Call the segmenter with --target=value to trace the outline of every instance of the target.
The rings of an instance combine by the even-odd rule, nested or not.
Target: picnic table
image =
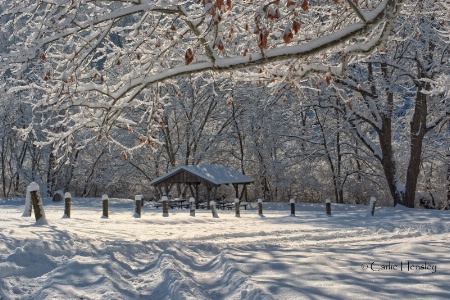
[[[234,202],[224,201],[219,201],[217,202],[216,203],[216,207],[219,209],[225,210],[226,209],[230,210],[234,209],[235,205]],[[246,202],[240,202],[239,205],[240,207],[244,207],[244,210],[246,210],[248,203]]]
[[[219,209],[225,210],[226,208],[230,210],[233,209],[234,205],[233,203],[225,201],[219,201],[217,202],[216,203],[216,207]]]
[[[184,203],[188,201],[187,199],[180,199],[176,198],[168,201],[168,206],[172,209],[176,207],[181,209],[184,208],[188,208],[190,207],[190,203]],[[234,209],[235,205],[234,202],[226,201],[220,201],[216,202],[216,208],[224,210],[226,209],[230,210]],[[197,209],[202,208],[206,208],[206,204],[203,202],[196,202],[195,205]],[[162,201],[156,201],[153,206],[156,208],[162,207]],[[239,205],[240,207],[244,207],[244,210],[246,210],[248,203],[246,202],[240,202]]]
[[[180,199],[176,198],[168,201],[168,207],[172,209],[175,207],[182,209],[184,207],[189,208],[190,204],[189,203],[185,204],[185,202],[188,200],[184,199]],[[162,207],[162,200],[158,201],[153,204],[153,207],[157,208]]]
[[[174,199],[169,201],[169,207],[173,209],[175,207],[177,207],[181,209],[184,207],[189,208],[189,204],[184,204],[184,202],[188,201],[185,199],[180,199],[176,198]]]

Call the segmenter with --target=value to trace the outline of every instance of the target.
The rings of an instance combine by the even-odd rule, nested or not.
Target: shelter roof
[[[238,172],[223,165],[219,164],[210,164],[206,165],[186,165],[178,167],[159,177],[149,183],[154,186],[166,181],[167,182],[174,182],[187,183],[192,182],[187,178],[197,177],[197,179],[201,179],[202,181],[206,181],[216,186],[224,184],[242,184],[253,183],[254,179]],[[176,176],[183,172],[187,172],[195,176]],[[176,181],[170,179],[177,177]]]

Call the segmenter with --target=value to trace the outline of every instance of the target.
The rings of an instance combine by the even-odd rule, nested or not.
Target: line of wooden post
[[[36,223],[47,224],[44,212],[41,198],[39,194],[39,185],[33,182],[27,187],[27,195],[25,203],[25,210],[22,216],[31,216],[31,211],[34,210],[36,221]],[[142,214],[143,195],[135,195],[135,217],[140,218]],[[64,196],[65,202],[64,217],[69,218],[71,217],[71,193],[66,192]],[[108,206],[109,198],[107,194],[102,195],[103,213],[102,218],[109,218],[109,210]],[[168,196],[162,196],[163,217],[169,217],[168,206]],[[368,214],[374,215],[376,204],[376,198],[371,196],[370,201]],[[195,198],[191,197],[190,196],[189,203],[190,216],[195,217]],[[237,197],[234,201],[235,209],[235,216],[240,218],[240,201]],[[211,211],[214,218],[218,218],[217,210],[215,201],[211,201],[210,204]],[[331,199],[326,199],[325,203],[327,216],[331,216]],[[258,198],[258,215],[263,216],[263,200]],[[296,216],[295,211],[295,199],[290,199],[291,216]]]

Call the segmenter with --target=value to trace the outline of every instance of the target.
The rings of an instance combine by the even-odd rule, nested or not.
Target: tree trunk
[[[410,145],[410,157],[407,172],[405,194],[404,205],[408,207],[414,208],[415,196],[420,168],[423,140],[427,130],[426,127],[427,105],[427,95],[423,94],[419,88],[418,88],[416,96],[415,107],[413,117],[410,124],[410,134],[411,138]]]
[[[341,141],[340,130],[338,129],[337,133],[336,134],[336,148],[337,162],[336,187],[338,191],[337,196],[337,202],[343,204],[344,202],[343,186],[342,181],[342,158],[341,145]],[[341,128],[340,127],[341,125],[339,121],[339,114],[338,110],[335,110],[336,116],[336,122],[337,120],[336,128]],[[336,104],[338,103],[338,99],[336,99]]]
[[[34,144],[34,140],[29,141],[31,142],[30,153],[32,161],[31,162],[31,180],[34,181],[39,177],[39,163],[41,154],[41,150]]]
[[[321,136],[323,145],[329,165],[331,170],[333,181],[335,200],[336,203],[343,203],[343,192],[341,182],[341,165],[340,167],[342,156],[340,152],[340,136],[338,130],[336,137],[336,144],[337,142],[336,148],[337,156],[336,167],[331,154],[331,150],[328,148],[324,125],[320,118],[319,118],[317,110],[314,109],[316,119],[321,131]]]
[[[22,170],[28,147],[28,140],[23,143],[21,151],[19,156],[18,159],[17,173],[15,177],[14,191],[16,196],[19,195],[20,179],[20,173]]]
[[[53,144],[50,149],[49,159],[48,160],[47,179],[47,196],[52,196],[53,193],[55,189],[55,184],[56,180],[54,171],[55,167],[56,158],[53,152],[54,149]]]
[[[383,129],[378,132],[381,151],[382,151],[382,157],[381,162],[388,186],[392,197],[393,197],[395,207],[398,203],[403,203],[404,194],[403,190],[399,184],[397,176],[397,170],[396,163],[392,146],[392,137],[391,118],[383,117],[382,121],[383,125]]]
[[[446,209],[450,209],[450,153],[447,153],[447,166],[448,164],[447,171],[447,202],[445,207]]]
[[[394,93],[388,90],[387,95],[386,111],[381,114],[382,129],[378,131],[381,150],[383,155],[381,161],[388,185],[391,195],[393,198],[395,207],[399,203],[403,203],[404,197],[404,188],[400,184],[397,171],[396,161],[392,144],[392,117],[394,106]],[[386,62],[381,64],[381,70],[385,81],[388,85],[391,81]]]
[[[1,162],[1,169],[2,183],[2,187],[3,197],[6,197],[6,171],[6,159],[4,153],[5,155],[5,142],[2,138],[1,150],[0,154]]]
[[[70,165],[70,167],[67,182],[66,180],[65,189],[63,190],[67,191],[70,189],[70,185],[73,177],[75,167],[78,157],[80,150],[76,150],[74,157]]]
[[[103,148],[102,151],[99,155],[96,160],[91,167],[91,170],[84,184],[83,191],[81,195],[81,197],[85,197],[89,195],[90,189],[88,190],[89,185],[96,171],[96,167],[98,163],[99,163],[102,157],[106,152],[105,148],[104,150]]]
[[[450,145],[448,146],[447,159],[447,202],[445,206],[445,209],[450,209]],[[447,122],[447,131],[450,135],[450,118]]]

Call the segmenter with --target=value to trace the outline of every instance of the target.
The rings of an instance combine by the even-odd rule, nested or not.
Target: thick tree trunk
[[[419,88],[417,91],[414,114],[410,124],[410,134],[411,138],[410,145],[410,158],[407,173],[404,204],[406,207],[414,208],[415,196],[420,168],[423,140],[427,130],[426,127],[427,105],[427,95],[423,94]]]
[[[380,146],[383,155],[381,161],[391,195],[394,201],[394,207],[399,203],[403,203],[404,195],[403,185],[400,184],[397,171],[397,166],[392,143],[392,117],[394,106],[394,95],[392,91],[388,91],[387,96],[386,111],[381,114],[382,129],[378,131]],[[390,83],[390,76],[388,75],[387,64],[383,63],[381,65],[381,70],[386,83]]]
[[[398,204],[403,202],[404,194],[398,181],[396,163],[392,147],[391,124],[391,119],[383,119],[383,130],[379,132],[379,140],[382,153],[382,157],[381,162],[388,186],[392,197],[394,201],[394,206]]]

